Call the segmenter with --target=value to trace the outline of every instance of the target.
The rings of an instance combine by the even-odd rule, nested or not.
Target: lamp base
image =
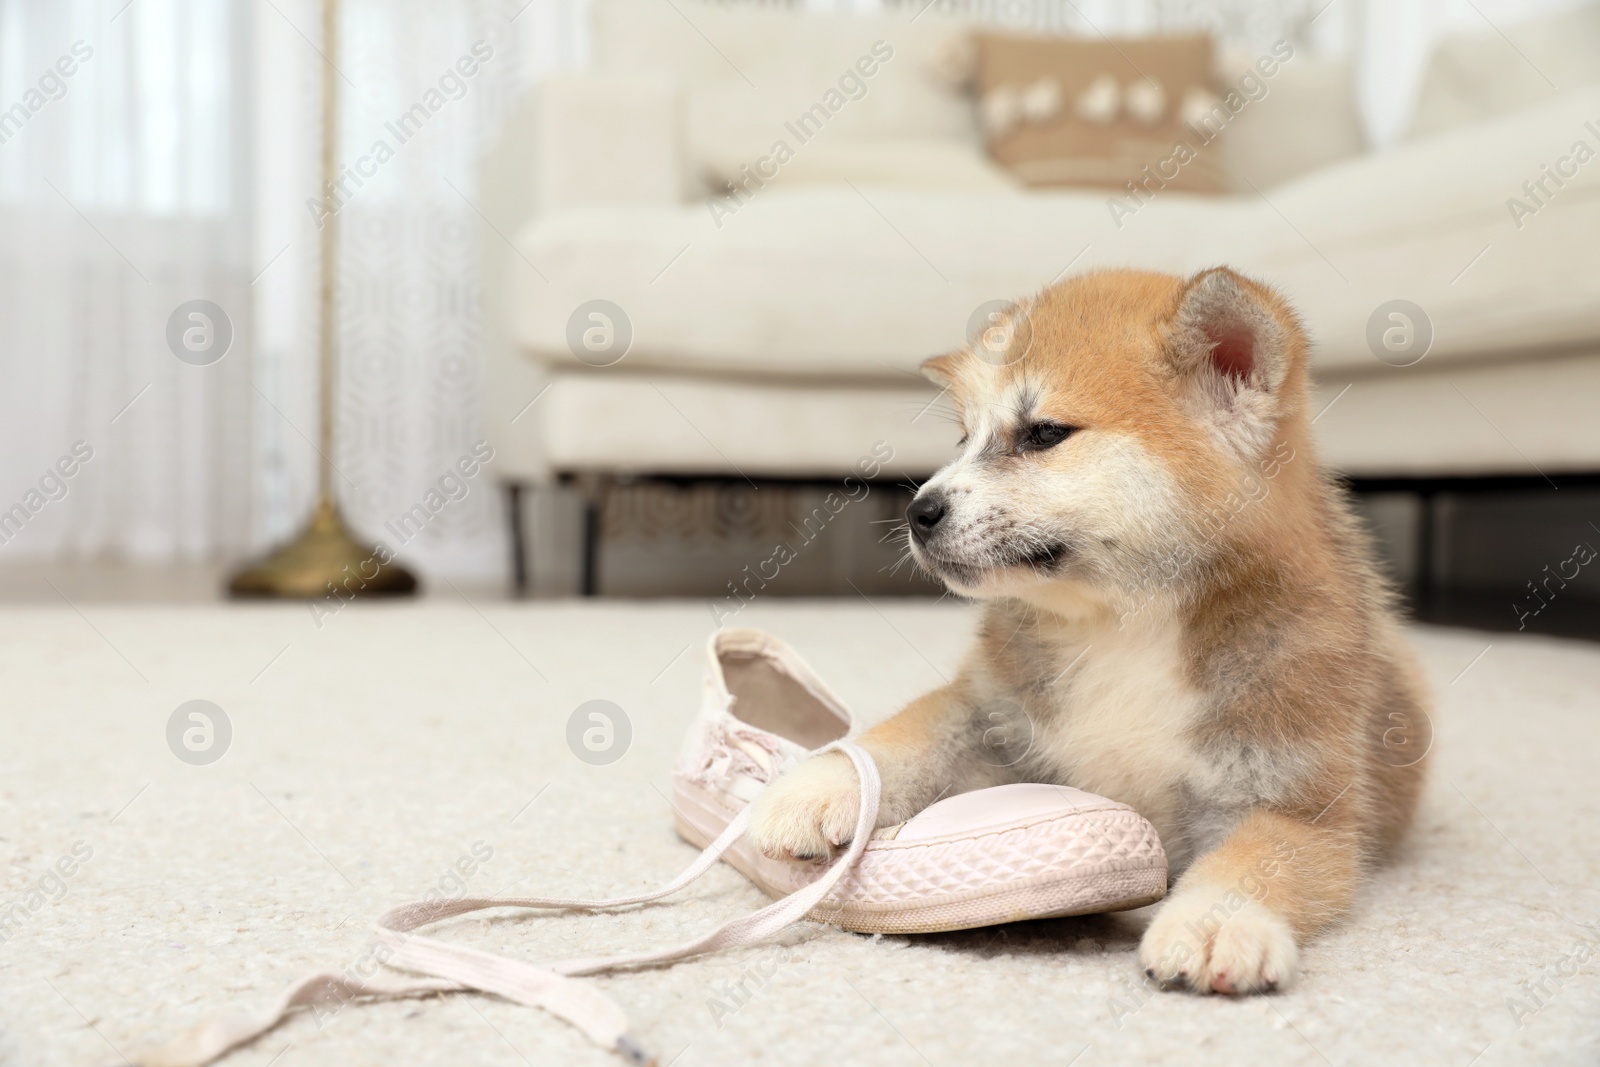
[[[319,599],[330,595],[371,597],[409,595],[417,592],[417,579],[399,563],[381,561],[389,552],[361,544],[350,532],[334,503],[325,496],[319,498],[309,524],[296,538],[233,575],[228,584],[229,595],[239,598]]]

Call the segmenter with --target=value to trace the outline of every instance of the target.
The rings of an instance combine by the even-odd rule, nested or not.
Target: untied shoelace
[[[139,1060],[143,1067],[201,1067],[270,1030],[299,1008],[360,998],[383,999],[462,991],[488,992],[520,1004],[540,1008],[576,1027],[600,1046],[618,1052],[627,1062],[645,1067],[658,1061],[629,1031],[625,1011],[599,987],[579,978],[619,969],[665,963],[762,941],[807,916],[859,860],[875,830],[881,792],[881,779],[872,758],[859,746],[840,740],[818,751],[838,750],[852,761],[860,782],[860,809],[852,841],[820,879],[754,912],[728,922],[695,939],[674,946],[612,956],[532,964],[412,932],[447,918],[491,908],[601,910],[645,903],[673,894],[699,878],[745,833],[751,814],[748,805],[680,875],[660,888],[637,895],[605,899],[530,897],[485,897],[419,901],[392,908],[377,920],[377,943],[387,950],[386,965],[426,977],[385,983],[344,974],[320,973],[299,980],[265,1013],[228,1015],[207,1021]]]

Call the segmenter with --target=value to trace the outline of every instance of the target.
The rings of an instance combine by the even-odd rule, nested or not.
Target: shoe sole
[[[1130,910],[1161,900],[1167,891],[1167,867],[1159,840],[1147,822],[1130,809],[1108,802],[1104,809],[1066,813],[1022,825],[958,836],[898,843],[891,837],[873,840],[856,867],[811,914],[810,918],[862,933],[933,933],[1025,920]],[[675,782],[674,822],[680,836],[700,849],[709,845],[736,816],[712,794],[682,779]],[[769,859],[741,839],[722,857],[771,897],[783,897],[816,879],[823,866]]]

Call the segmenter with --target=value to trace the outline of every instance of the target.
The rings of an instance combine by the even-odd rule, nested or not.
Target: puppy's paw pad
[[[851,762],[839,753],[828,753],[801,764],[766,789],[754,802],[748,835],[753,845],[768,857],[789,860],[815,861],[828,859],[837,848],[847,845],[854,833],[860,810],[859,787]]]
[[[1197,887],[1176,893],[1154,918],[1141,943],[1140,960],[1150,978],[1169,988],[1190,988],[1203,993],[1245,994],[1271,991],[1289,984],[1297,971],[1298,951],[1292,928],[1280,915],[1238,892],[1206,887]]]

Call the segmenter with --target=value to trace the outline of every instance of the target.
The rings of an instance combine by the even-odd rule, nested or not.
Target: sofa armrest
[[[564,208],[596,204],[667,205],[683,202],[688,186],[680,135],[682,91],[677,83],[666,78],[591,72],[554,75],[529,92],[507,118],[500,136],[481,162],[479,211],[484,223],[480,276],[483,288],[483,335],[490,439],[497,451],[496,470],[503,478],[540,481],[547,473],[535,415],[528,406],[549,381],[547,367],[528,359],[509,332],[508,323],[520,288],[544,282],[534,265],[508,248],[516,234],[537,216]]]

